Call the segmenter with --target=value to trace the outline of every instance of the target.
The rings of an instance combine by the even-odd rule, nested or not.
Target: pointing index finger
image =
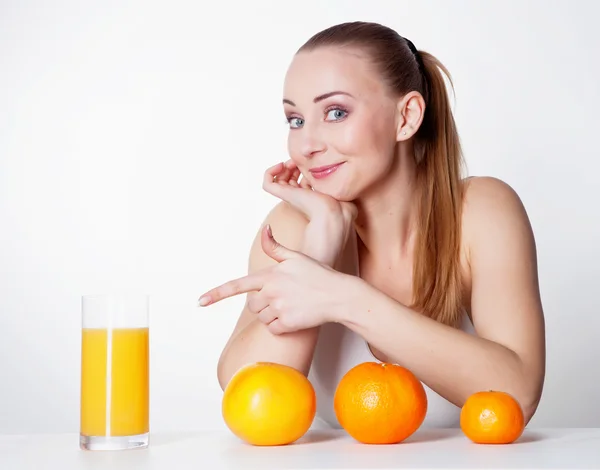
[[[201,296],[198,302],[199,306],[206,306],[227,298],[252,291],[257,291],[261,289],[263,285],[263,278],[257,272],[243,277],[229,281],[221,285],[210,290]]]

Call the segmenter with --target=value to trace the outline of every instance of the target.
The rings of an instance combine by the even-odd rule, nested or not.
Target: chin
[[[324,184],[321,185],[317,183],[313,187],[314,190],[321,193],[329,196],[339,201],[344,202],[349,202],[354,201],[357,197],[356,191],[352,191],[348,188],[344,188],[328,187]]]
[[[344,168],[342,167],[336,172],[323,179],[317,179],[310,177],[309,181],[315,191],[322,193],[342,202],[351,202],[357,199],[360,192],[360,188],[364,180],[357,175],[347,171],[352,167]]]

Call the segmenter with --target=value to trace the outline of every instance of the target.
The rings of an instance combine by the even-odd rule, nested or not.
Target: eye
[[[327,119],[330,120],[338,121],[346,117],[348,113],[346,110],[339,108],[332,108],[334,109],[330,109],[327,113]]]
[[[287,119],[287,120],[291,128],[297,128],[301,127],[304,123],[304,120],[301,118],[295,117],[291,117]]]

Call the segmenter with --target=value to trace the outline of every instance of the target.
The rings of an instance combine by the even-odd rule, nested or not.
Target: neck
[[[357,200],[358,214],[356,221],[356,230],[366,252],[372,259],[383,260],[388,264],[396,264],[410,254],[413,243],[417,220],[416,189],[416,166],[413,156],[407,153],[397,155],[387,177],[375,185]],[[402,147],[398,152],[403,152]]]

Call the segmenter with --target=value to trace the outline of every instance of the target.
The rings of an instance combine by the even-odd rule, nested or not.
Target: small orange
[[[475,443],[482,444],[507,444],[511,443],[520,437],[524,430],[524,416],[521,406],[513,396],[505,392],[490,390],[477,392],[468,397],[461,410],[460,419],[460,425],[464,434]]]
[[[351,437],[364,444],[392,444],[401,442],[414,433],[423,423],[427,410],[427,395],[421,382],[407,369],[401,366],[387,363],[365,362],[350,369],[340,380],[334,396],[334,411],[341,426]]]
[[[262,446],[286,445],[302,437],[310,428],[316,413],[316,395],[313,387],[308,378],[295,368],[280,364],[268,362],[257,362],[240,368],[226,386],[222,400],[222,415],[227,426],[236,436],[253,445]]]

